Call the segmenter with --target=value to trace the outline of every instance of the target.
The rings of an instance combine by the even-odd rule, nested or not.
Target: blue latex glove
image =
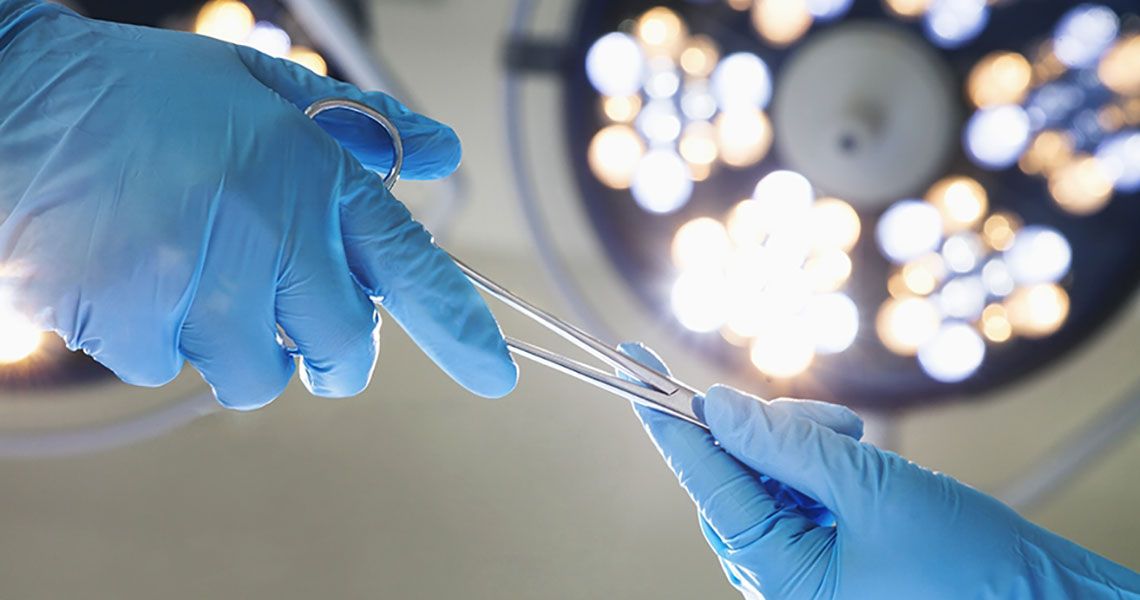
[[[764,401],[724,386],[714,386],[706,394],[702,410],[712,433],[651,409],[637,407],[638,417],[698,508],[701,528],[734,586],[750,598],[763,594],[767,599],[960,598],[1140,598],[1140,576],[1031,523],[995,499],[954,480],[859,441],[858,417],[843,407],[808,401]],[[831,509],[836,524],[828,525],[798,503],[781,499],[761,473],[796,488]],[[665,368],[658,358],[640,347],[625,346],[624,351],[651,366]]]
[[[513,389],[518,375],[495,320],[476,291],[402,204],[385,191],[372,170],[387,171],[392,149],[379,132],[331,115],[315,125],[301,110],[320,97],[341,96],[364,101],[392,118],[406,145],[405,179],[434,179],[454,171],[462,151],[452,129],[412,112],[382,93],[368,93],[249,49],[190,34],[91,21],[55,5],[25,0],[0,0],[0,255],[2,298],[108,367],[127,383],[157,387],[177,376],[185,358],[202,373],[223,405],[243,410],[262,406],[279,395],[293,374],[294,360],[277,341],[276,323],[299,345],[304,382],[315,395],[348,396],[367,387],[376,359],[379,318],[369,297],[382,298],[383,306],[433,360],[462,385],[481,396],[501,396]]]

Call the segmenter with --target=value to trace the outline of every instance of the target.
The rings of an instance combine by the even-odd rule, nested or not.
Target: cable
[[[504,72],[503,86],[504,92],[504,114],[507,130],[510,163],[513,171],[517,198],[545,271],[557,290],[566,301],[584,328],[606,339],[616,339],[613,332],[586,299],[552,242],[553,237],[546,227],[538,205],[536,189],[528,168],[526,158],[528,154],[522,122],[524,110],[520,98],[521,81],[513,70],[507,67]],[[534,0],[518,0],[512,14],[507,33],[508,41],[522,39],[534,8]]]

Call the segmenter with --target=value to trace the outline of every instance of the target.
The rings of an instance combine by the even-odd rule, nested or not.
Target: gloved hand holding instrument
[[[1140,598],[1140,575],[1029,522],[996,499],[950,478],[860,441],[863,421],[847,408],[827,403],[784,399],[768,402],[724,386],[713,386],[700,401],[707,430],[641,406],[634,407],[647,432],[696,505],[700,527],[730,581],[745,597],[778,600],[1021,598],[1044,599]],[[643,364],[667,373],[664,363],[646,347],[628,343],[622,349]]]
[[[186,359],[200,371],[224,406],[243,409],[260,407],[279,395],[292,376],[295,360],[278,340],[278,324],[298,346],[302,379],[313,393],[325,396],[351,396],[368,385],[376,359],[379,318],[370,297],[378,300],[429,356],[462,385],[482,396],[501,396],[512,390],[518,376],[495,320],[469,282],[402,205],[375,178],[394,164],[392,144],[376,144],[377,127],[328,112],[315,123],[302,111],[325,97],[348,97],[382,113],[399,129],[405,155],[402,174],[407,179],[435,179],[452,173],[461,158],[460,141],[449,127],[408,110],[390,97],[316,75],[298,65],[250,49],[191,34],[93,21],[39,0],[0,0],[0,266],[0,302],[12,304],[42,327],[58,332],[72,349],[82,349],[130,384],[157,386],[174,379]]]

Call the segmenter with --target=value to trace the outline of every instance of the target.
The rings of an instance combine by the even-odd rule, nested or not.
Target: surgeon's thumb
[[[867,453],[854,434],[861,433],[862,423],[850,410],[836,405],[795,403],[796,409],[789,411],[787,401],[769,403],[725,386],[713,386],[705,396],[704,416],[714,436],[726,451],[754,470],[765,474],[818,500],[840,516],[846,503],[859,497]],[[805,409],[815,414],[813,418],[803,413]],[[828,426],[819,421],[831,421]]]

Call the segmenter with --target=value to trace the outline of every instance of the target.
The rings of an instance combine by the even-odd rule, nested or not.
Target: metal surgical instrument
[[[626,379],[518,339],[506,337],[507,346],[512,353],[585,381],[625,399],[666,413],[707,429],[695,405],[701,396],[694,388],[640,363],[584,331],[529,303],[452,256],[455,262],[472,283],[491,296],[549,329],[630,378]],[[314,118],[327,110],[344,109],[368,117],[383,128],[392,141],[394,152],[393,164],[381,183],[390,190],[398,180],[404,157],[404,148],[398,129],[385,115],[358,101],[345,98],[326,98],[315,102],[304,111],[307,117]]]

